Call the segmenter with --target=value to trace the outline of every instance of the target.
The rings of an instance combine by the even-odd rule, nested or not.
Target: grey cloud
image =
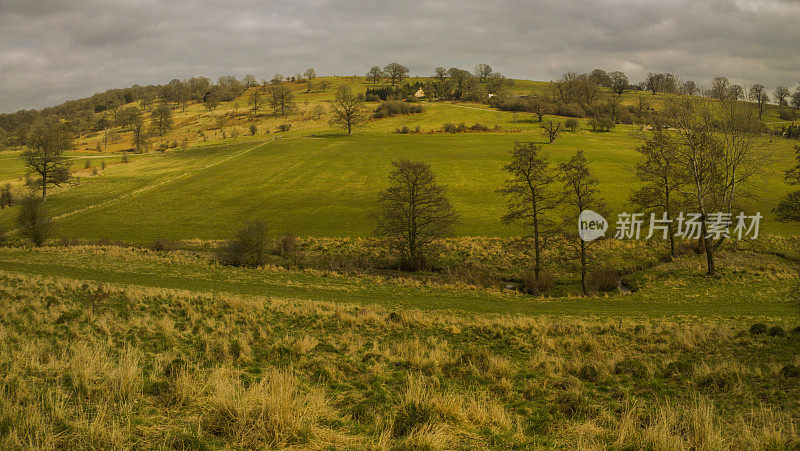
[[[362,74],[372,65],[397,61],[409,66],[414,74],[429,74],[436,65],[469,67],[483,61],[510,77],[550,80],[567,71],[587,71],[595,67],[624,70],[635,81],[650,71],[669,71],[706,85],[713,76],[722,74],[741,84],[794,85],[800,80],[800,54],[795,43],[800,42],[800,2],[771,0],[604,0],[578,1],[540,0],[458,1],[312,0],[308,1],[190,0],[0,0],[0,112],[43,107],[114,87],[164,82],[176,77],[253,74],[264,79],[275,73],[295,73],[313,65],[320,74]]]

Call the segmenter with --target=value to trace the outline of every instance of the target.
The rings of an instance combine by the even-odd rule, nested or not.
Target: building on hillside
[[[420,98],[425,97],[425,93],[422,88],[419,88],[417,92],[413,95],[417,98]]]

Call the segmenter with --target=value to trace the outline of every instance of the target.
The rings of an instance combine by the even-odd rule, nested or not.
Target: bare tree
[[[763,111],[765,106],[768,101],[769,103],[769,97],[763,85],[755,84],[750,89],[748,93],[748,97],[750,101],[757,102],[759,114],[758,116],[760,120],[763,115]]]
[[[401,266],[407,269],[418,270],[422,268],[425,256],[430,245],[437,239],[449,235],[458,218],[445,195],[445,188],[437,183],[429,165],[422,162],[411,162],[407,160],[393,161],[394,170],[390,173],[390,186],[379,195],[376,234],[388,237],[395,241],[400,257]]]
[[[150,146],[150,136],[145,127],[143,119],[141,117],[136,121],[134,122],[131,128],[133,132],[132,144],[136,153],[142,153],[148,150]]]
[[[780,201],[773,211],[776,215],[778,220],[782,222],[795,221],[800,222],[800,189],[790,193]],[[786,172],[785,179],[790,185],[800,185],[800,146],[795,146],[797,165],[793,168]]]
[[[168,130],[172,128],[173,122],[172,110],[166,104],[161,104],[152,111],[151,116],[151,123],[156,134],[161,135],[165,134]]]
[[[485,63],[481,63],[474,66],[474,75],[478,78],[480,82],[486,82],[488,78],[492,73],[492,67]]]
[[[508,197],[508,212],[503,218],[503,223],[520,223],[531,229],[534,249],[534,274],[537,287],[540,283],[541,263],[541,253],[543,236],[550,233],[552,222],[546,218],[546,212],[554,208],[559,200],[558,194],[552,190],[552,185],[555,179],[541,146],[528,142],[522,143],[516,142],[511,153],[511,162],[504,167],[504,171],[508,173],[510,177],[498,192]]]
[[[39,120],[32,127],[26,139],[27,149],[20,155],[26,167],[28,175],[35,174],[40,178],[35,183],[41,186],[42,192],[41,200],[46,201],[48,184],[58,186],[70,179],[70,164],[64,154],[73,147],[73,136],[64,123]]]
[[[294,99],[294,95],[290,88],[281,84],[275,84],[270,86],[270,103],[275,113],[280,114],[282,117],[291,112],[295,109]]]
[[[408,68],[400,64],[396,63],[390,63],[383,70],[386,75],[390,80],[392,85],[398,83],[402,83],[405,77],[407,77],[409,70]]]
[[[779,105],[784,106],[788,105],[787,99],[791,94],[790,90],[785,86],[778,86],[774,91],[774,97],[776,101],[778,101]]]
[[[446,68],[439,66],[441,67],[436,67],[434,71],[434,77],[440,82],[438,83],[443,83],[447,77],[447,69],[444,69]]]
[[[370,70],[366,75],[368,80],[375,84],[379,83],[384,78],[385,74],[379,66],[373,66]]]
[[[796,109],[800,109],[800,89],[798,89],[792,94],[791,101],[791,105]]]
[[[330,124],[333,126],[338,126],[346,130],[348,135],[350,135],[354,126],[364,123],[366,120],[366,111],[363,102],[355,95],[350,90],[348,86],[344,85],[338,88],[333,102],[331,106],[331,116]]]
[[[265,100],[263,96],[257,91],[254,91],[250,96],[248,100],[248,104],[250,105],[253,112],[253,115],[257,115],[259,110],[264,106]]]
[[[629,87],[629,82],[627,76],[622,72],[618,71],[614,71],[608,74],[611,82],[610,87],[612,91],[618,95],[622,95]]]
[[[729,213],[739,206],[740,200],[749,195],[748,189],[753,180],[771,160],[768,151],[768,142],[764,139],[761,127],[752,108],[746,104],[730,100],[712,104],[689,98],[669,100],[666,104],[666,114],[674,131],[670,134],[675,141],[677,177],[680,183],[678,190],[690,199],[696,207],[700,222],[699,240],[706,253],[708,275],[716,274],[714,250],[722,241],[714,242],[708,227],[710,213]]]
[[[552,144],[558,136],[560,132],[562,126],[561,122],[549,120],[547,123],[542,123],[541,127],[546,133],[548,135],[549,141]]]
[[[663,219],[667,221],[667,232],[669,236],[670,256],[675,258],[675,241],[674,220],[678,203],[676,199],[678,186],[677,165],[677,151],[675,143],[664,129],[657,124],[652,136],[644,138],[644,142],[635,149],[645,160],[636,165],[636,170],[638,178],[647,184],[635,191],[631,197],[631,201],[645,210],[656,210],[663,213]]]
[[[564,188],[564,202],[566,206],[566,212],[564,229],[570,243],[577,251],[581,267],[581,288],[584,296],[589,294],[586,282],[587,269],[589,259],[588,250],[595,241],[585,241],[574,232],[577,218],[584,210],[591,209],[595,211],[603,210],[603,202],[597,198],[597,179],[593,176],[586,159],[582,151],[578,151],[570,160],[559,165],[559,178]]]

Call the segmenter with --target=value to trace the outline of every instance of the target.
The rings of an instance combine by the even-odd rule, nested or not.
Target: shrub
[[[635,378],[641,379],[648,377],[649,373],[648,369],[641,361],[633,359],[626,359],[616,363],[614,371],[617,374],[627,374]]]
[[[277,128],[277,131],[281,132],[285,132],[291,129],[291,124],[286,123],[282,123],[284,124],[280,124]]]
[[[617,271],[606,269],[596,269],[591,271],[590,276],[590,285],[594,291],[603,292],[610,292],[615,290],[618,288],[620,279]]]
[[[177,140],[173,140],[170,144],[170,148],[174,148],[173,149],[178,147],[178,143]]]
[[[51,218],[48,215],[44,204],[40,198],[30,195],[22,199],[21,206],[17,220],[17,224],[21,236],[30,240],[35,246],[40,247],[44,244],[51,232],[52,228]]]
[[[91,160],[87,159],[84,164],[84,169],[88,169],[92,168]]]
[[[579,126],[579,122],[577,119],[573,118],[568,118],[564,123],[565,128],[569,130],[574,132]]]
[[[491,130],[490,127],[484,125],[479,123],[475,123],[470,129],[474,131],[489,131]]]
[[[252,221],[237,233],[236,237],[225,243],[218,251],[218,259],[221,263],[235,266],[252,267],[257,267],[262,266],[267,263],[269,253],[271,245],[268,229],[265,223],[261,221]]]
[[[365,95],[365,101],[368,102],[376,102],[380,100],[380,98],[378,95],[370,93],[369,93]]]
[[[782,327],[778,326],[771,326],[768,331],[768,335],[772,337],[784,337],[786,334],[785,330]]]
[[[0,191],[0,208],[10,207],[14,204],[14,200],[13,195],[11,189],[11,183],[6,183],[4,187]]]
[[[408,103],[394,100],[388,100],[390,101],[381,102],[378,106],[373,114],[373,118],[380,119],[380,118],[391,117],[399,115],[417,114],[422,112],[422,107],[419,105],[409,105]]]
[[[576,104],[559,104],[556,109],[556,114],[559,116],[571,117],[576,118],[586,117],[586,112],[580,105]]]
[[[410,133],[410,129],[408,126],[404,126],[396,129],[396,132],[402,134],[406,134]]]
[[[450,123],[447,123],[442,126],[442,130],[445,132],[450,133],[456,133],[456,127],[455,125]]]
[[[796,115],[794,111],[790,110],[780,109],[779,114],[780,119],[787,121],[792,121],[796,119]]]
[[[785,378],[800,378],[800,367],[792,364],[786,364],[780,371],[780,375]]]
[[[523,278],[523,291],[529,294],[536,295],[544,293],[552,289],[554,282],[552,276],[548,273],[542,271],[539,276],[539,280],[537,284],[535,273],[532,269],[524,273]]]
[[[767,333],[768,329],[766,325],[760,323],[756,323],[751,326],[749,330],[750,334],[754,335],[758,335]]]
[[[101,161],[101,170],[105,170],[106,168],[106,163],[105,161]]]
[[[294,234],[290,233],[284,233],[278,240],[276,244],[277,251],[281,258],[285,260],[296,260],[298,249],[297,240]]]
[[[164,240],[160,239],[155,241],[151,246],[151,249],[155,251],[172,251],[177,249],[177,242],[170,240]]]

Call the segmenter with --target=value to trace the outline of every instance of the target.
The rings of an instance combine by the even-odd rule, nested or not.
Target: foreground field
[[[769,315],[758,318],[767,327],[751,327],[752,317],[725,321],[692,317],[647,319],[436,313],[358,305],[114,285],[0,273],[0,448],[154,448],[279,447],[407,449],[542,447],[688,449],[779,449],[795,447],[800,439],[795,422],[800,416],[798,321]]]

